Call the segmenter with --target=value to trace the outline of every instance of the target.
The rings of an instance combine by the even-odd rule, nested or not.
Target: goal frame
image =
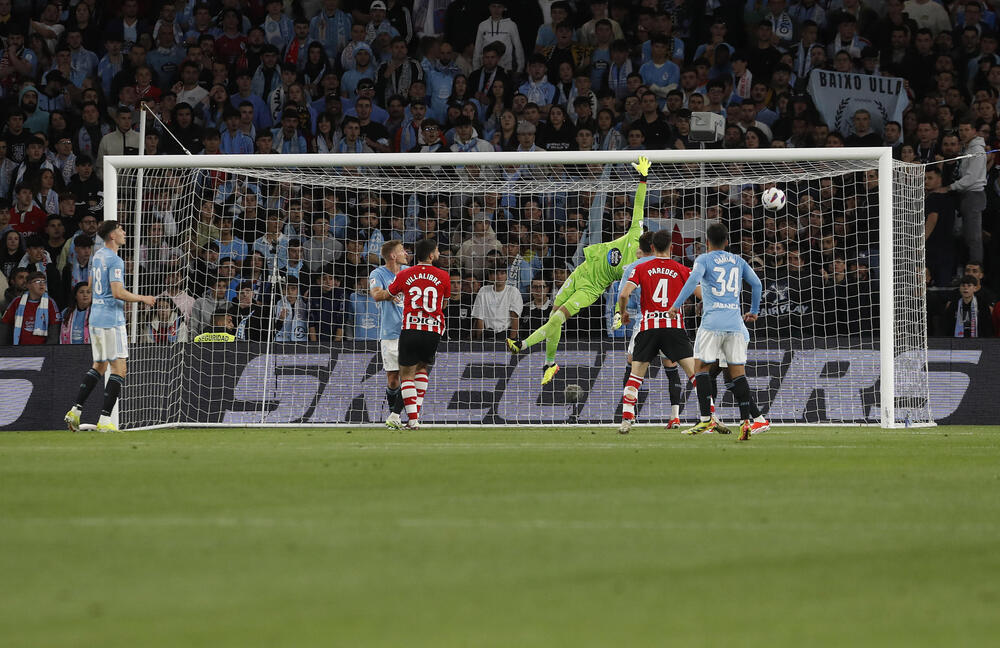
[[[213,155],[209,158],[201,155],[107,156],[103,158],[104,214],[106,220],[118,220],[118,170],[140,169],[137,186],[141,191],[141,171],[145,169],[186,168],[227,169],[253,169],[283,167],[311,167],[315,168],[396,166],[401,167],[488,165],[626,164],[635,161],[637,154],[645,155],[652,163],[690,164],[711,163],[876,161],[879,180],[879,296],[880,426],[884,428],[910,427],[910,422],[896,422],[896,408],[894,336],[895,310],[893,287],[894,250],[893,207],[893,160],[891,147],[858,147],[854,148],[776,148],[763,150],[743,149],[714,149],[619,151],[532,152],[528,154],[513,152],[378,153],[340,154]],[[142,241],[142,214],[138,213],[131,243],[137,250]],[[203,426],[240,427],[231,423],[168,423],[158,427]],[[913,425],[932,426],[932,421]]]

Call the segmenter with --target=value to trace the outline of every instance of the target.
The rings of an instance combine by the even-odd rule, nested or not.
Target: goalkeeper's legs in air
[[[592,305],[602,296],[604,290],[598,290],[592,286],[585,275],[588,270],[586,262],[573,271],[557,295],[548,321],[529,335],[526,339],[520,342],[512,339],[507,339],[507,345],[512,353],[522,352],[544,339],[546,343],[546,360],[541,385],[547,385],[559,370],[559,366],[555,361],[559,342],[561,338],[563,324],[582,309]]]

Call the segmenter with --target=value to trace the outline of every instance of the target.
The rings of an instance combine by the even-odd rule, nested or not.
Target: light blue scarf
[[[30,333],[44,338],[48,336],[49,316],[49,297],[46,291],[40,298],[36,312],[34,322],[34,330]],[[15,317],[13,339],[14,346],[19,344],[22,330],[25,309],[30,295],[26,291],[18,301]]]

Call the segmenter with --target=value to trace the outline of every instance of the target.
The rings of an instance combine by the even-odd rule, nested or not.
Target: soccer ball
[[[564,398],[566,403],[576,403],[580,401],[583,396],[584,392],[583,388],[578,384],[567,384],[564,390]]]
[[[786,205],[786,194],[780,189],[772,187],[763,192],[761,199],[763,207],[770,210],[778,210],[782,208]]]

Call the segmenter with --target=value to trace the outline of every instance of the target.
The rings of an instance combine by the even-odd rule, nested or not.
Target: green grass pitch
[[[741,445],[731,436],[686,437],[641,425],[625,438],[611,429],[434,429],[400,433],[374,429],[182,430],[102,434],[0,433],[0,642],[4,647],[383,646],[995,646],[1000,625],[1000,427],[956,427],[887,431],[871,428],[778,428]]]

